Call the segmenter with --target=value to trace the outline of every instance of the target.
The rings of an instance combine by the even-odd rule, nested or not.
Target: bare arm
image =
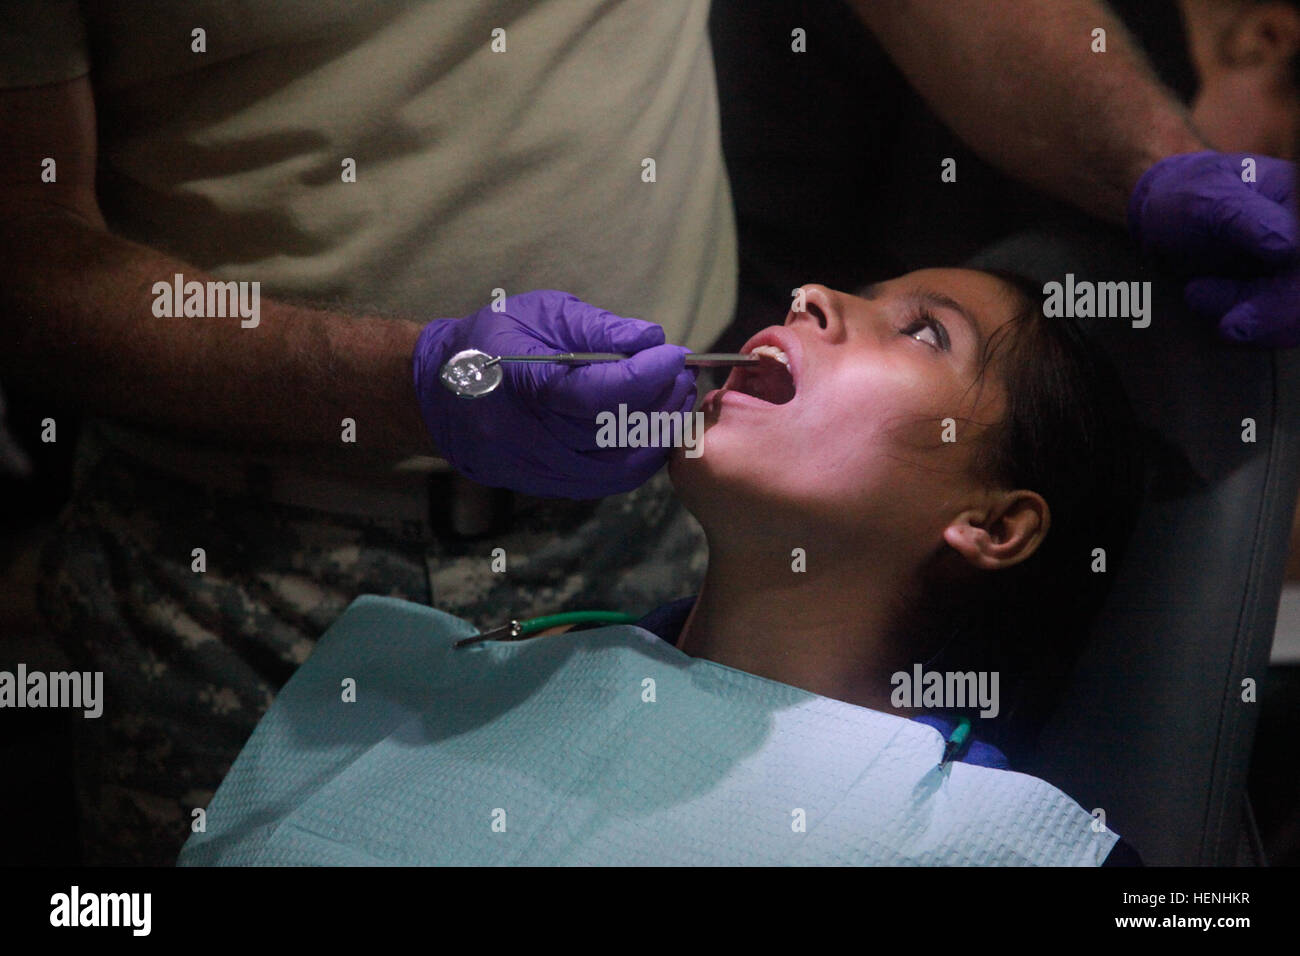
[[[262,300],[258,326],[243,329],[239,318],[158,318],[153,315],[153,284],[177,274],[203,282],[210,278],[191,265],[108,233],[94,194],[95,136],[93,97],[87,77],[67,83],[0,92],[0,139],[6,179],[0,186],[0,377],[80,411],[217,434],[242,443],[309,446],[325,461],[342,454],[341,419],[355,418],[359,450],[379,461],[437,453],[421,421],[412,378],[411,355],[421,324],[376,317],[355,317]],[[40,182],[41,158],[57,159],[57,183]]]
[[[1014,177],[1041,188],[1101,218],[1123,223],[1129,194],[1143,172],[1163,156],[1209,148],[1191,126],[1187,112],[1159,82],[1120,21],[1098,0],[851,0],[857,12],[918,91],[944,121],[976,151]],[[1106,53],[1091,52],[1093,29],[1106,30]]]

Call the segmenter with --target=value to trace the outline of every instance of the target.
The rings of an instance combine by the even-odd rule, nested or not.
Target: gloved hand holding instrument
[[[666,344],[663,329],[655,323],[617,316],[561,291],[543,290],[506,298],[503,312],[486,307],[463,319],[440,319],[427,323],[413,353],[415,386],[425,424],[439,451],[460,473],[481,484],[539,496],[588,499],[629,491],[648,480],[666,461],[670,448],[599,448],[596,443],[598,413],[626,404],[629,411],[690,413],[695,403],[695,375],[686,365],[687,348]],[[444,386],[439,374],[452,357],[471,348],[495,357],[581,352],[625,353],[627,359],[572,366],[550,362],[500,362],[503,385],[469,401]]]

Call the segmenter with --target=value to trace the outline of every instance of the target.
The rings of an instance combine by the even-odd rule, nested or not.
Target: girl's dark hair
[[[1032,755],[1033,745],[1076,660],[1120,566],[1144,495],[1146,465],[1140,431],[1118,374],[1106,355],[1070,319],[1045,316],[1041,287],[1022,275],[986,269],[1013,288],[1020,305],[1015,316],[988,338],[976,382],[981,386],[990,367],[1002,379],[1006,395],[1006,415],[980,432],[975,476],[995,488],[1032,490],[1043,496],[1050,510],[1049,530],[1035,553],[1018,564],[996,572],[979,571],[946,545],[922,573],[919,597],[904,623],[904,637],[942,648],[925,669],[944,671],[998,670],[1000,709],[998,717],[980,721],[968,707],[976,732],[1005,750],[1014,765]],[[1104,549],[1104,572],[1096,569],[1102,559],[1095,549]]]

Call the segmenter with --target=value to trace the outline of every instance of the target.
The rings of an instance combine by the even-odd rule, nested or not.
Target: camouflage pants
[[[104,672],[103,716],[75,721],[77,796],[83,863],[171,865],[190,831],[193,809],[205,806],[277,691],[312,651],[315,641],[358,595],[372,592],[432,605],[483,627],[565,609],[610,608],[639,613],[696,589],[704,568],[703,533],[672,496],[665,472],[635,492],[589,503],[517,498],[512,529],[469,550],[450,548],[418,524],[342,516],[214,492],[151,469],[122,452],[88,441],[79,452],[75,490],[41,555],[38,605],[75,670]],[[507,571],[494,574],[489,557],[494,547],[506,549]],[[192,571],[192,550],[205,549],[206,571]]]

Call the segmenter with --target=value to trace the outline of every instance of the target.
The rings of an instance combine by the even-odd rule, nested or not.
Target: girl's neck
[[[884,563],[878,560],[855,563],[825,553],[808,556],[806,568],[790,552],[756,553],[752,547],[734,555],[711,547],[709,566],[697,601],[680,634],[676,647],[689,656],[698,657],[852,704],[905,716],[914,711],[890,706],[891,676],[925,658],[892,635],[892,626],[905,599],[895,576],[884,572]]]

